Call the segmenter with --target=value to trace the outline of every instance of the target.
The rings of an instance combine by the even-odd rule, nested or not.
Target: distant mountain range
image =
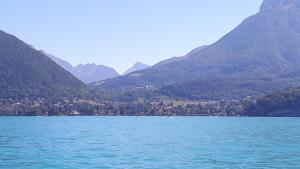
[[[75,76],[82,81],[87,84],[104,80],[114,78],[120,76],[120,75],[117,71],[112,68],[103,65],[89,64],[82,64],[75,66],[73,66],[68,62],[53,55],[49,54],[44,51],[40,51],[49,57],[66,70],[73,74]],[[151,66],[144,64],[140,62],[136,62],[133,66],[124,72],[123,75],[124,75],[137,71],[146,69],[147,68]]]
[[[0,98],[10,98],[14,99],[25,98],[35,98],[39,97],[51,99],[62,97],[74,97],[83,94],[86,90],[86,86],[71,74],[58,65],[44,54],[39,51],[34,49],[30,46],[16,37],[7,33],[0,31],[0,94]]]
[[[59,65],[69,72],[76,76],[76,74],[74,70],[74,67],[68,62],[55,56],[45,52],[46,51],[41,50],[41,52],[57,63]]]
[[[124,72],[123,75],[126,75],[133,72],[143,70],[151,66],[149,65],[147,65],[140,62],[136,62],[133,66]]]
[[[116,77],[120,76],[119,75],[114,69],[103,65],[89,64],[81,64],[73,68],[76,73],[76,76],[81,80],[87,84],[94,82],[112,78]]]
[[[294,86],[300,86],[300,0],[264,0],[259,12],[243,21],[240,25],[212,45],[199,47],[181,57],[174,57],[160,62],[150,67],[139,62],[135,64],[121,76],[113,69],[105,66],[93,64],[79,65],[75,67],[69,63],[57,57],[35,49],[13,35],[0,31],[0,99],[4,114],[8,109],[12,115],[16,112],[26,111],[30,115],[42,110],[41,114],[46,114],[50,109],[55,113],[64,114],[67,109],[72,116],[78,109],[88,114],[92,112],[95,105],[102,106],[93,100],[103,98],[112,100],[103,102],[111,104],[98,109],[98,111],[113,110],[115,99],[121,106],[116,109],[123,113],[124,108],[129,109],[136,109],[142,112],[146,109],[153,111],[151,104],[147,104],[147,101],[153,102],[153,98],[157,99],[169,97],[173,99],[189,100],[207,100],[240,99],[249,96],[257,96],[252,100],[245,100],[246,107],[238,107],[245,116],[300,116],[300,88]],[[23,105],[15,107],[18,99],[22,100]],[[92,83],[87,87],[83,82]],[[11,105],[7,106],[8,100]],[[43,101],[44,105],[38,104]],[[30,105],[27,100],[31,100]],[[256,97],[266,95],[265,97]],[[36,106],[40,108],[35,110]]]
[[[45,54],[66,70],[73,74],[75,76],[82,81],[87,84],[107,79],[112,78],[119,76],[119,74],[112,68],[106,66],[93,64],[81,64],[77,66],[73,66],[68,62],[57,57],[47,53],[43,51],[44,55]]]
[[[193,51],[184,57],[164,61],[147,69],[112,79],[107,80],[101,83],[95,83],[99,88],[111,90],[129,91],[136,88],[151,86],[162,94],[169,96],[173,96],[182,98],[197,99],[238,98],[250,95],[264,95],[287,87],[300,85],[300,81],[299,76],[293,76],[299,72],[300,58],[300,2],[297,0],[265,0],[262,5],[260,11],[256,14],[246,19],[238,26],[219,40],[211,45]]]

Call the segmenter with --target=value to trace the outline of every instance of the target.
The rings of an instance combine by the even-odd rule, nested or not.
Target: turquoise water
[[[63,169],[83,169],[87,168],[104,169],[108,168],[121,169],[140,169],[145,168],[154,169],[169,169],[214,168],[218,169],[229,168],[237,169],[254,168],[300,168],[300,118],[228,118],[206,117],[173,117],[169,118],[163,117],[0,117],[0,168],[40,169],[56,168]]]

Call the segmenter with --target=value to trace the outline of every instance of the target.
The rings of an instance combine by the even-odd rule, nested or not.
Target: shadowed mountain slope
[[[282,77],[289,78],[287,75],[299,70],[300,58],[300,8],[299,1],[295,0],[265,0],[262,5],[260,11],[256,14],[246,19],[238,26],[215,43],[200,50],[193,52],[187,57],[164,64],[157,64],[145,70],[135,72],[126,76],[112,79],[97,84],[101,88],[119,90],[126,90],[138,87],[152,86],[157,89],[166,86],[178,84],[183,84],[198,81],[208,81],[208,84],[202,83],[198,85],[209,85],[211,79],[226,79],[226,81],[233,79],[243,79],[253,80],[253,84],[260,85],[254,81],[258,79],[271,79],[276,83],[280,83]],[[284,79],[289,81],[292,86],[299,84],[298,78]],[[263,92],[269,86],[267,85],[261,89],[257,89],[258,93]],[[245,86],[245,96],[248,89]],[[232,88],[236,87],[233,83]],[[280,87],[289,87],[284,85]]]
[[[1,31],[0,32],[0,98],[7,98],[42,97],[47,98],[62,97],[66,97],[79,95],[85,92],[85,85],[71,74],[58,65],[44,54],[37,50],[36,50],[16,37]]]

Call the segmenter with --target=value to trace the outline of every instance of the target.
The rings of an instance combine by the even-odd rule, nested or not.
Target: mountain
[[[12,98],[16,99],[25,97],[29,98],[40,97],[47,98],[66,97],[78,95],[86,91],[84,84],[45,55],[39,51],[34,49],[30,46],[16,37],[7,33],[0,31],[0,94],[0,98]]]
[[[42,52],[58,64],[71,73],[76,77],[85,83],[88,84],[90,83],[99,81],[112,78],[119,76],[119,74],[112,68],[106,66],[93,64],[81,64],[75,67],[70,64],[70,63],[55,56],[42,51]]]
[[[190,56],[206,48],[207,47],[209,46],[207,45],[203,45],[205,46],[201,46],[194,49],[184,56],[178,57],[172,57],[172,58],[161,61],[158,63],[153,66],[161,66],[172,63],[176,61],[178,61],[186,59]]]
[[[162,95],[177,99],[203,100],[211,100],[234,99],[241,99],[245,98],[249,96],[261,96],[269,94],[275,91],[279,91],[287,86],[297,86],[298,83],[300,86],[300,82],[291,82],[290,78],[279,79],[275,78],[255,78],[226,78],[210,78],[180,83],[164,86],[157,92]],[[297,81],[300,81],[299,77]]]
[[[73,68],[75,75],[76,76],[81,80],[86,83],[86,84],[103,80],[113,78],[119,76],[119,74],[112,68],[106,66],[93,64],[81,64]]]
[[[55,56],[45,52],[46,51],[41,51],[42,53],[46,55],[54,61],[59,65],[69,72],[73,74],[75,77],[76,75],[76,74],[74,70],[74,68],[70,63]]]
[[[136,62],[133,66],[124,72],[123,75],[126,75],[133,72],[143,70],[151,66],[144,64],[140,62]]]
[[[279,89],[277,87],[273,88],[269,86],[269,82],[273,82],[277,86],[276,84],[282,88],[299,85],[299,77],[291,78],[287,75],[299,70],[300,58],[300,6],[298,0],[265,0],[262,5],[258,13],[246,19],[233,30],[216,42],[200,50],[197,50],[191,53],[186,57],[164,64],[157,64],[147,69],[116,78],[97,83],[98,87],[107,89],[122,90],[130,90],[139,87],[151,86],[159,91],[163,87],[170,86],[174,88],[177,86],[184,86],[188,83],[192,83],[195,87],[207,86],[215,82],[215,87],[220,87],[226,80],[227,88],[235,90],[237,83],[227,84],[231,80],[235,81],[240,79],[239,88],[243,95],[251,95],[252,92],[248,90],[249,83],[258,94],[265,94],[267,88],[269,93]],[[199,92],[198,99],[202,99],[202,94]],[[261,79],[268,81],[268,83],[262,82],[261,84]],[[192,94],[193,90],[186,94],[188,96]],[[229,94],[228,98],[235,98]],[[176,93],[168,93],[171,95],[176,95]],[[216,91],[213,95],[219,95]],[[209,93],[204,93],[205,97]],[[290,82],[285,84],[281,82]],[[247,84],[243,83],[247,80]]]
[[[276,116],[281,117],[281,116],[285,117],[289,116],[294,117],[300,117],[300,87],[296,88],[290,88],[285,90],[281,92],[277,92],[275,93],[259,99],[245,108],[245,112],[244,115],[249,116],[268,116],[272,117]]]

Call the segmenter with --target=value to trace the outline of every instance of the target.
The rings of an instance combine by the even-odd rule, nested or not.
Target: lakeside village
[[[18,101],[11,99],[0,99],[0,114],[8,116],[242,116],[243,114],[244,106],[248,103],[253,102],[253,100],[249,98],[241,100],[231,100],[209,101],[163,101],[159,100],[153,101],[138,101],[130,102],[96,99],[84,100],[75,98],[71,100],[69,99],[62,99],[52,102],[42,98],[34,99],[26,98]]]

